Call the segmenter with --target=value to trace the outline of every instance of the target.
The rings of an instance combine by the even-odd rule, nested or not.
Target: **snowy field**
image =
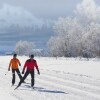
[[[30,76],[27,77],[26,82],[27,83],[23,83],[17,90],[14,90],[19,81],[19,79],[17,75],[16,76],[16,81],[15,86],[11,86],[12,73],[7,71],[8,69],[9,62],[12,57],[13,56],[0,56],[0,100],[100,100],[100,59],[91,59],[88,61],[87,59],[83,59],[79,60],[78,58],[54,58],[38,57],[34,58],[37,60],[41,74],[39,76],[35,70],[35,89],[30,88]],[[24,63],[28,57],[24,57],[18,57],[21,62],[21,66],[20,69],[22,72],[22,70]]]

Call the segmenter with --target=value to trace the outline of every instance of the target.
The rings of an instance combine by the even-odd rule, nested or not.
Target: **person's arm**
[[[40,73],[36,60],[35,62],[35,66],[39,75],[40,75]]]
[[[27,65],[27,61],[26,61],[23,68],[22,74],[24,74],[25,69]]]
[[[12,60],[10,60],[9,67],[8,66],[8,71],[10,71],[10,68],[12,64]]]

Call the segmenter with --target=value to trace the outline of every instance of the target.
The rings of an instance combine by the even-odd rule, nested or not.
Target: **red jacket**
[[[35,66],[38,71],[38,66],[36,60],[33,59],[33,60],[30,59],[26,61],[24,67],[24,71],[26,67],[27,69],[27,70],[31,71],[35,69],[34,68]]]

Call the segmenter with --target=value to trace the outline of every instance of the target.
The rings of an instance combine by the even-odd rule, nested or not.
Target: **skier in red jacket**
[[[23,78],[21,80],[18,85],[15,89],[17,89],[24,81],[29,74],[31,74],[31,87],[35,88],[33,87],[34,85],[34,68],[36,67],[38,74],[40,75],[39,69],[37,63],[35,59],[34,61],[34,55],[32,55],[34,54],[30,55],[30,59],[28,59],[25,63],[22,73],[23,74],[24,74]],[[24,72],[27,67],[26,73],[25,71],[25,75]]]

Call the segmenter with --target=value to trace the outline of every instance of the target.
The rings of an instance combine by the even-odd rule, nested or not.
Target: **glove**
[[[39,69],[38,71],[39,76],[40,74]]]
[[[22,74],[24,74],[24,71],[22,71]]]
[[[8,68],[8,71],[10,71],[10,68]]]

